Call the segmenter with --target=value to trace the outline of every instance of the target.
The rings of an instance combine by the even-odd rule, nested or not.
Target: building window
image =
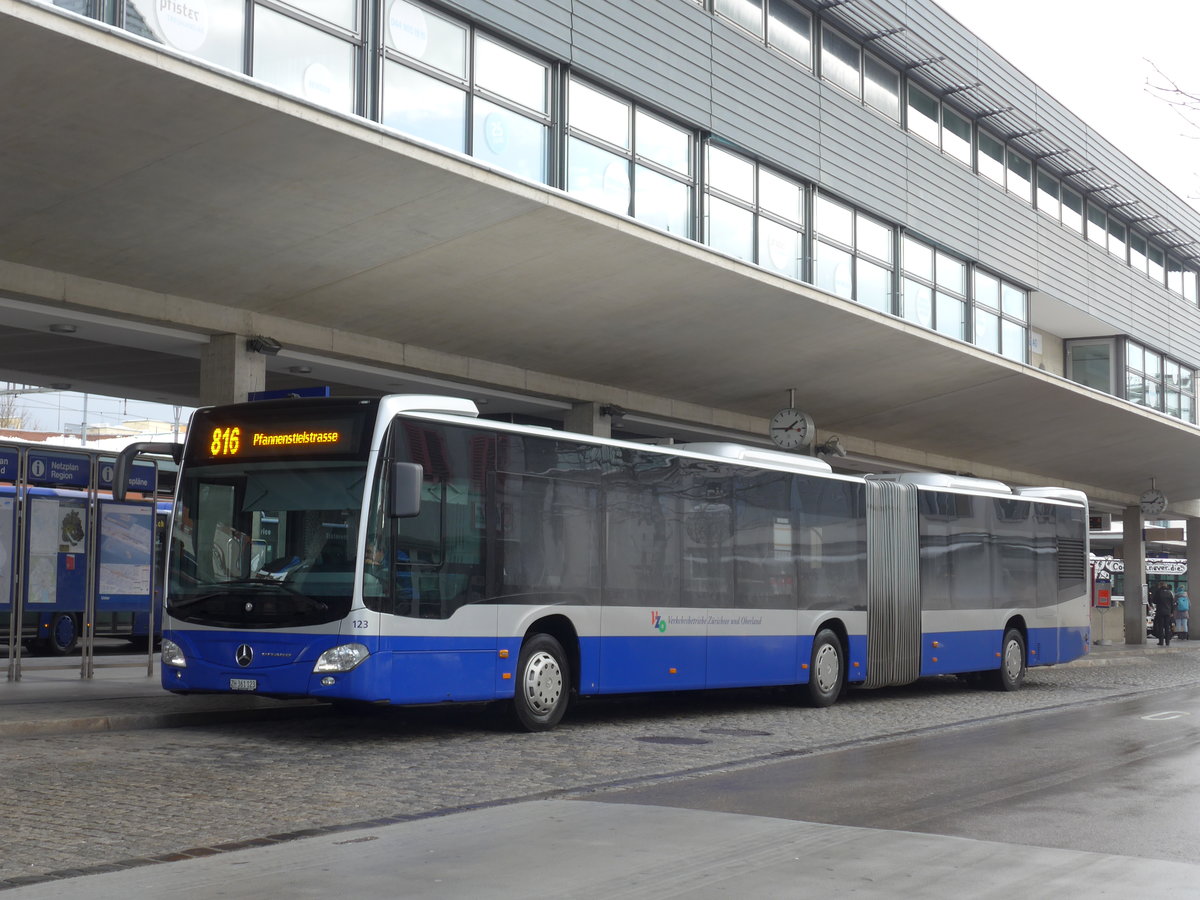
[[[713,0],[713,8],[715,12],[740,26],[760,38],[763,36],[763,9],[762,0]]]
[[[952,110],[949,106],[942,105],[942,148],[944,152],[968,166],[972,166],[972,129],[971,122],[965,117]]]
[[[1184,271],[1182,265],[1178,259],[1172,256],[1167,256],[1167,275],[1166,282],[1168,290],[1173,292],[1182,296],[1183,292],[1183,277]]]
[[[886,115],[894,121],[900,122],[900,78],[898,72],[871,55],[865,53],[864,59],[863,98],[866,105]]]
[[[1077,383],[1111,395],[1117,394],[1114,380],[1116,351],[1116,343],[1113,338],[1094,340],[1073,340],[1066,342],[1066,377]]]
[[[692,237],[692,205],[694,178],[692,170],[693,138],[690,131],[669,123],[641,109],[636,109],[634,119],[634,217],[650,225],[683,237]]]
[[[936,146],[940,146],[940,124],[939,103],[937,99],[910,82],[907,89],[907,126],[909,131],[923,138]]]
[[[811,44],[812,22],[811,16],[808,12],[789,0],[768,0],[768,44],[806,67],[812,67],[812,49]]]
[[[1083,217],[1084,205],[1082,195],[1070,189],[1064,184],[1061,189],[1062,206],[1061,207],[1062,223],[1073,230],[1082,235],[1084,230],[1084,221]]]
[[[854,300],[879,311],[892,313],[892,297],[893,231],[891,227],[824,196],[816,199],[814,282],[822,289]]]
[[[828,26],[823,26],[821,30],[821,50],[820,69],[822,77],[856,97],[861,98],[861,51],[858,45]]]
[[[758,263],[765,268],[798,280],[804,278],[803,264],[804,190],[799,183],[760,167],[758,171]]]
[[[548,177],[549,123],[549,65],[517,52],[477,32],[474,44],[474,85],[476,94],[472,104],[472,156],[533,181],[546,182]]]
[[[1007,152],[1007,190],[1027,203],[1032,203],[1032,165],[1030,161],[1009,148]]]
[[[1028,295],[1024,290],[980,269],[975,269],[973,278],[974,324],[973,343],[978,347],[1020,362],[1026,362],[1028,349]]]
[[[804,192],[800,184],[761,167],[752,161],[711,143],[707,148],[705,189],[705,240],[712,247],[734,257],[752,262],[793,279],[802,279],[802,247]]]
[[[468,32],[465,26],[403,0],[394,0],[390,7],[387,21],[381,107],[381,120],[384,125],[458,152],[466,152],[469,85],[467,78]]]
[[[566,168],[566,191],[605,210],[632,216],[650,225],[689,238],[691,233],[693,185],[691,132],[660,119],[628,102],[572,77],[568,89]]]
[[[359,44],[353,36],[332,28],[321,28],[263,6],[255,6],[251,74],[259,80],[318,105],[345,113],[357,113],[356,79]]]
[[[1196,415],[1195,369],[1128,338],[1073,339],[1066,342],[1066,374],[1072,381],[1114,395],[1189,423],[1194,423]]]
[[[902,279],[899,314],[906,320],[960,340],[966,340],[966,264],[905,234],[902,243]]]
[[[1150,243],[1148,257],[1148,270],[1150,278],[1157,283],[1161,285],[1165,284],[1165,253],[1160,247]]]
[[[216,65],[238,72],[244,72],[244,41],[246,10],[246,0],[208,0],[203,5],[197,4],[176,7],[157,0],[128,0],[124,5],[123,21],[125,30]],[[55,5],[92,17],[96,16],[91,2],[80,3],[56,2]]]
[[[573,78],[568,90],[568,120],[566,190],[580,199],[612,212],[631,215],[632,105],[599,91]]]
[[[980,174],[1004,188],[1006,179],[1005,148],[1003,142],[982,130],[978,134],[978,144],[977,169]]]
[[[1130,266],[1143,275],[1148,273],[1148,243],[1146,238],[1131,229],[1129,235],[1129,256]]]
[[[1107,214],[1105,209],[1089,201],[1087,205],[1087,238],[1098,246],[1103,248],[1107,247],[1108,232],[1107,227]]]
[[[1056,220],[1060,219],[1061,212],[1060,187],[1059,181],[1047,173],[1039,169],[1037,176],[1037,182],[1036,205],[1038,210]]]
[[[1108,223],[1108,251],[1123,261],[1127,260],[1127,229],[1125,225],[1114,218],[1110,217]]]
[[[483,34],[471,31],[467,25],[405,0],[391,0],[384,26],[384,63],[381,87],[380,118],[384,125],[458,152],[465,152],[496,167],[537,182],[547,183],[550,134],[550,65],[512,49]]]

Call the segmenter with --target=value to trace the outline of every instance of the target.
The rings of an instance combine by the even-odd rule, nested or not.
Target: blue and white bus
[[[173,692],[234,692],[399,704],[506,701],[518,725],[535,732],[556,726],[574,695],[787,685],[813,706],[830,706],[847,685],[900,685],[924,676],[975,673],[1007,691],[1021,687],[1027,668],[1079,658],[1089,647],[1087,503],[1083,493],[1059,488],[1012,489],[998,482],[939,475],[860,477],[838,474],[814,458],[723,443],[652,446],[478,419],[472,402],[443,397],[401,395],[370,399],[290,399],[200,409],[193,418],[181,462],[170,542],[162,652],[162,684]]]

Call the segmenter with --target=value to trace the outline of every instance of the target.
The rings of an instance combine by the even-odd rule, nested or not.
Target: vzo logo
[[[667,621],[665,617],[661,616],[658,611],[651,611],[651,621],[652,627],[664,634],[667,629]]]

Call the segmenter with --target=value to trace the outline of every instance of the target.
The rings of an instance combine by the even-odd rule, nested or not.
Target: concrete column
[[[600,413],[601,404],[590,402],[576,403],[567,414],[564,420],[564,428],[568,431],[607,438],[611,437],[611,417]]]
[[[1125,643],[1141,645],[1146,643],[1145,610],[1145,594],[1146,570],[1142,515],[1140,506],[1129,506],[1123,512],[1124,604]]]
[[[201,406],[225,404],[246,401],[250,391],[262,391],[265,387],[266,356],[246,349],[247,336],[235,334],[219,334],[211,337],[209,343],[201,350],[200,385],[199,394]]]
[[[1189,576],[1187,585],[1189,600],[1188,625],[1188,633],[1186,637],[1191,641],[1192,635],[1193,619],[1191,615],[1191,608],[1193,592],[1191,588],[1191,573],[1200,573],[1200,518],[1192,518],[1185,519],[1187,556],[1187,561]],[[1197,639],[1200,639],[1200,626],[1197,626]],[[1200,575],[1198,575],[1197,582],[1198,588],[1200,588]]]

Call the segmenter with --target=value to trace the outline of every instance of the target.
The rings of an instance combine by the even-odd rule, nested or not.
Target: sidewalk
[[[0,736],[58,734],[173,727],[231,721],[310,715],[315,700],[281,701],[242,695],[174,695],[160,688],[157,657],[153,676],[147,676],[145,656],[97,656],[93,679],[81,679],[79,657],[60,660],[38,658],[22,659],[22,680],[4,681],[8,660],[0,657]],[[1159,647],[1152,641],[1144,645],[1096,645],[1086,657],[1064,665],[1068,667],[1148,664],[1165,654],[1200,653],[1200,641],[1173,641],[1170,647]]]
[[[111,656],[96,657],[93,679],[81,678],[79,656],[63,659],[23,658],[21,681],[6,681],[8,660],[0,657],[0,736],[76,733],[184,726],[217,722],[292,716],[319,704],[309,700],[282,701],[252,696],[228,695],[175,695],[161,688],[157,655],[152,676],[147,675],[146,656]]]

